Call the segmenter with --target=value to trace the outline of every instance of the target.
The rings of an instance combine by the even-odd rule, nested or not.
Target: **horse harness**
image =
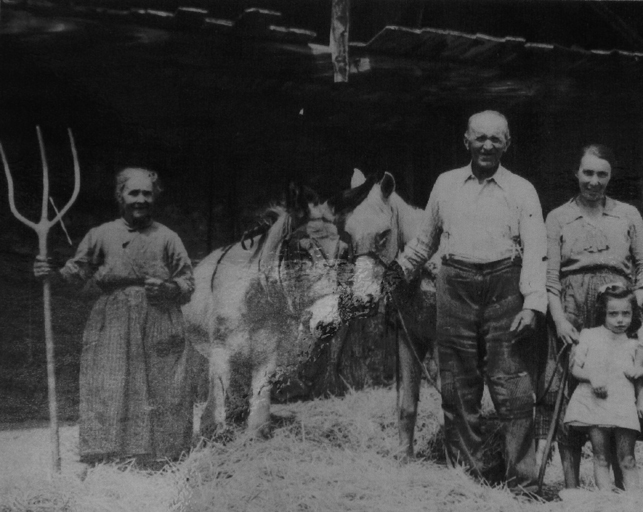
[[[305,225],[293,231],[289,229],[289,233],[280,244],[277,259],[277,283],[280,289],[284,291],[287,287],[284,283],[282,270],[285,263],[302,262],[308,260],[313,262],[322,261],[329,266],[335,266],[331,262],[347,258],[351,247],[338,237],[325,237],[332,240],[332,247],[325,246],[316,238],[306,232]],[[265,237],[272,226],[265,222],[260,225],[243,233],[240,243],[241,247],[247,251],[251,250],[255,244],[254,238],[261,236],[258,246],[260,248]],[[226,245],[214,266],[211,278],[211,291],[214,291],[214,281],[219,267],[228,253],[237,243]],[[270,269],[262,269],[260,259],[258,260],[259,274],[263,288],[269,293],[270,283],[269,275]],[[288,294],[284,293],[287,298],[289,308],[293,314],[295,310],[292,301]],[[325,223],[330,221],[322,219]]]

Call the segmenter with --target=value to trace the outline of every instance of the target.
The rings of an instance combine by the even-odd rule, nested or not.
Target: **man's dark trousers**
[[[509,329],[515,317],[522,310],[523,298],[519,288],[521,266],[519,258],[502,260],[497,262],[477,264],[446,258],[439,274],[437,285],[437,333],[443,409],[445,417],[445,442],[448,460],[452,464],[464,464],[477,476],[484,476],[482,424],[481,407],[485,378],[499,419],[504,427],[504,455],[506,468],[507,486],[534,492],[538,488],[534,448],[534,425],[533,420],[534,390],[527,359],[526,341]]]

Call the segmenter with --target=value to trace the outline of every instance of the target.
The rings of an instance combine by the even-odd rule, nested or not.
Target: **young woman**
[[[633,287],[639,306],[643,300],[643,221],[636,208],[608,197],[605,192],[611,179],[615,162],[613,152],[604,145],[592,144],[582,149],[575,177],[578,182],[579,193],[568,202],[550,212],[546,220],[548,244],[547,283],[549,310],[549,362],[543,381],[549,383],[552,377],[561,374],[561,366],[556,359],[564,344],[575,345],[579,340],[579,332],[584,328],[596,326],[595,306],[598,289],[605,284],[616,282]],[[581,449],[587,438],[586,433],[573,431],[559,422],[557,441],[567,488],[578,488]],[[550,425],[556,396],[560,385],[560,379],[554,379],[547,395],[545,405],[537,410],[537,443],[542,449]],[[565,390],[561,420],[564,416],[564,408],[578,381],[571,375]]]
[[[618,283],[603,287],[598,293],[596,318],[602,326],[581,330],[579,344],[573,348],[571,372],[579,383],[570,399],[564,421],[566,425],[588,432],[592,444],[595,481],[600,490],[611,490],[610,466],[617,464],[622,473],[625,490],[638,488],[639,478],[634,452],[635,444],[640,427],[638,418],[634,384],[631,379],[640,373],[635,366],[637,343],[637,331],[641,325],[635,294],[628,288]],[[612,460],[610,446],[613,438],[616,445],[616,461]]]

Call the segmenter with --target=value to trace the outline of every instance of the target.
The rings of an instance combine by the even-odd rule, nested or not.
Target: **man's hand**
[[[401,283],[405,282],[405,278],[403,269],[398,262],[394,260],[387,267],[384,273],[383,278],[383,289],[384,293],[391,293],[395,291]]]
[[[512,323],[510,329],[511,332],[522,332],[526,329],[535,329],[536,323],[536,316],[534,311],[530,309],[524,309],[519,313],[517,314]]]

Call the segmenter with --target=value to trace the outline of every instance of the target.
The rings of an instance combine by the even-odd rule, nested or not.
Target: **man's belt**
[[[522,258],[519,256],[509,257],[494,261],[481,263],[468,261],[456,258],[452,256],[443,256],[443,265],[462,270],[486,273],[491,273],[507,269],[513,267],[522,267]]]

